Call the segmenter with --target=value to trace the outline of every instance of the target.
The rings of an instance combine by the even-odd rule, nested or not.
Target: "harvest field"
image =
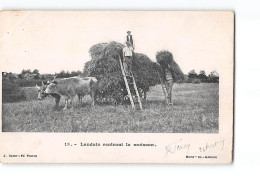
[[[185,83],[183,84],[174,84],[173,89],[173,106],[166,106],[162,90],[160,85],[154,86],[147,95],[147,102],[143,103],[144,111],[137,110],[133,110],[130,105],[120,105],[116,106],[112,105],[96,105],[95,108],[90,107],[90,98],[87,96],[83,98],[84,104],[73,109],[63,110],[64,102],[63,98],[60,102],[61,107],[58,109],[54,109],[54,100],[51,96],[43,100],[37,100],[37,92],[36,88],[24,88],[26,94],[27,100],[22,102],[12,103],[3,103],[2,112],[2,128],[3,132],[63,132],[120,133],[218,133],[219,125],[219,83],[209,83],[193,84]]]

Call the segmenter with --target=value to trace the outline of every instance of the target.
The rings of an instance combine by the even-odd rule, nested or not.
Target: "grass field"
[[[2,109],[2,128],[4,132],[93,132],[98,133],[102,132],[113,133],[218,133],[219,123],[219,85],[214,83],[204,83],[200,84],[174,84],[173,89],[173,106],[165,106],[164,97],[160,86],[152,87],[147,96],[147,102],[143,104],[145,110],[133,110],[130,106],[120,105],[116,107],[112,105],[98,105],[94,108],[90,107],[90,102],[89,97],[85,97],[83,101],[86,103],[81,107],[77,107],[73,109],[63,110],[62,107],[59,109],[54,109],[54,100],[51,96],[43,100],[37,100],[37,92],[35,88],[24,88],[26,94],[27,100],[23,102],[13,103],[4,103]],[[60,105],[64,107],[64,101],[62,98]]]

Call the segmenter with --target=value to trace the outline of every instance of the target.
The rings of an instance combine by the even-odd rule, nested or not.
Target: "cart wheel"
[[[119,104],[122,104],[124,99],[123,92],[119,90],[115,90],[117,91],[113,91],[113,93],[111,95],[111,104],[112,102],[115,106]]]
[[[143,89],[139,88],[138,87],[139,95],[142,101],[146,101],[146,93]]]

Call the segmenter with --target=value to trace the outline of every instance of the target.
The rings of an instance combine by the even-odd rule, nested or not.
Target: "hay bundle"
[[[176,62],[174,61],[172,53],[168,51],[164,50],[156,53],[156,59],[159,64],[160,64],[161,70],[162,71],[161,73],[164,79],[166,79],[165,70],[169,64],[170,70],[172,73],[174,81],[176,82],[180,80],[184,80],[184,75],[182,71]]]
[[[112,94],[113,91],[123,90],[124,93],[126,88],[125,86],[122,73],[120,67],[119,58],[123,59],[123,49],[124,45],[116,42],[111,42],[109,43],[103,43],[95,45],[90,48],[89,52],[91,56],[91,61],[85,63],[84,72],[84,76],[93,76],[97,78],[99,82],[98,90],[102,96],[108,94]],[[134,53],[132,69],[132,73],[133,73],[136,81],[137,87],[141,89],[145,92],[149,91],[149,87],[160,83],[157,73],[153,66],[154,64],[146,55],[139,53]]]

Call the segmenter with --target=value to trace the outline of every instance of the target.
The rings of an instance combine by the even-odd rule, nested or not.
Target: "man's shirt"
[[[123,50],[124,56],[127,56],[132,57],[133,55],[133,48],[131,47],[124,47]]]
[[[168,69],[166,69],[165,72],[166,76],[166,80],[172,80],[173,79],[171,71]]]

